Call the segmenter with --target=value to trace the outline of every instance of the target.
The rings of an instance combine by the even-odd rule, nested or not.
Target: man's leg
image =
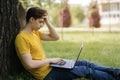
[[[72,80],[78,78],[84,77],[92,80],[114,80],[114,78],[109,74],[108,73],[97,70],[94,70],[85,66],[75,66],[72,70],[68,69],[54,68],[53,69],[46,77],[44,80]]]
[[[117,77],[119,72],[120,72],[120,69],[107,67],[105,66],[101,66],[90,62],[85,60],[80,60],[82,61],[77,61],[76,66],[81,66],[79,65],[84,66],[91,68],[95,70],[103,71],[111,74],[116,77]]]
[[[53,68],[51,72],[46,76],[44,80],[72,80],[78,78],[79,78],[79,76],[73,73],[73,71],[72,73],[70,69],[66,69],[58,68]]]
[[[98,70],[93,69],[86,66],[75,66],[73,70],[71,70],[71,72],[79,76],[79,77],[83,77],[93,80],[115,80],[113,76],[106,72]]]

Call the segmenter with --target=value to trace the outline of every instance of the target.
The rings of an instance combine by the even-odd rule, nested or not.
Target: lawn
[[[51,58],[54,57],[59,57],[68,59],[72,59],[76,57],[76,53],[78,52],[78,49],[82,41],[84,45],[84,47],[82,51],[81,55],[79,59],[80,60],[84,59],[95,63],[101,65],[112,67],[120,67],[119,58],[120,60],[120,32],[97,32],[93,33],[87,32],[65,32],[63,35],[59,34],[64,38],[57,41],[55,42],[51,41],[53,42],[48,42],[44,41],[43,43],[46,54],[46,56]],[[87,80],[85,79],[75,79],[78,80]]]
[[[84,45],[84,47],[82,51],[81,55],[79,59],[81,60],[82,59],[88,60],[98,64],[107,66],[112,67],[120,67],[119,58],[120,60],[120,32],[97,32],[93,33],[87,32],[64,32],[63,37],[63,39],[61,39],[58,41],[43,41],[43,45],[45,50],[46,55],[51,58],[52,57],[58,57],[72,59],[76,57],[76,54],[81,43],[82,41]],[[61,34],[60,35],[61,37]]]

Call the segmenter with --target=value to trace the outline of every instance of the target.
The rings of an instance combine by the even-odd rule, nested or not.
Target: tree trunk
[[[19,3],[18,13],[19,17],[19,20],[21,28],[23,28],[26,22],[25,20],[26,10],[23,8],[22,3]]]
[[[14,44],[14,40],[16,36],[19,31],[20,27],[18,16],[18,0],[0,0],[0,80],[6,80],[6,77],[10,75],[15,74],[17,72],[21,71],[21,69],[24,69],[20,67],[22,66],[21,65],[15,51]]]
[[[67,7],[63,8],[61,11],[60,9],[59,16],[59,23],[61,27],[70,27],[71,21],[71,15],[69,9],[69,7]]]

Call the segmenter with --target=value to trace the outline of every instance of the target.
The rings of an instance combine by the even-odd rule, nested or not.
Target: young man
[[[40,80],[70,80],[83,77],[88,78],[95,80],[117,80],[118,77],[119,79],[119,75],[120,69],[114,68],[110,68],[102,66],[97,65],[90,62],[84,60],[78,61],[76,63],[74,68],[70,70],[68,69],[53,68],[48,65],[51,63],[57,63],[63,61],[63,59],[61,58],[46,58],[46,56],[45,56],[41,42],[41,40],[54,41],[59,39],[58,33],[56,31],[53,26],[49,21],[46,16],[47,16],[47,12],[44,10],[37,7],[32,7],[27,11],[26,20],[26,24],[24,28],[22,29],[21,30],[17,36],[15,41],[15,45],[18,56],[26,70],[30,72],[34,77]],[[49,30],[49,33],[43,33],[38,30],[43,26],[44,22],[46,24]]]

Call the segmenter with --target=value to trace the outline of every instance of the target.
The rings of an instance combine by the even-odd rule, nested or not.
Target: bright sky
[[[68,0],[68,3],[71,4],[82,4],[80,5],[85,6],[89,4],[92,0]],[[60,2],[62,0],[56,0],[56,2]]]

